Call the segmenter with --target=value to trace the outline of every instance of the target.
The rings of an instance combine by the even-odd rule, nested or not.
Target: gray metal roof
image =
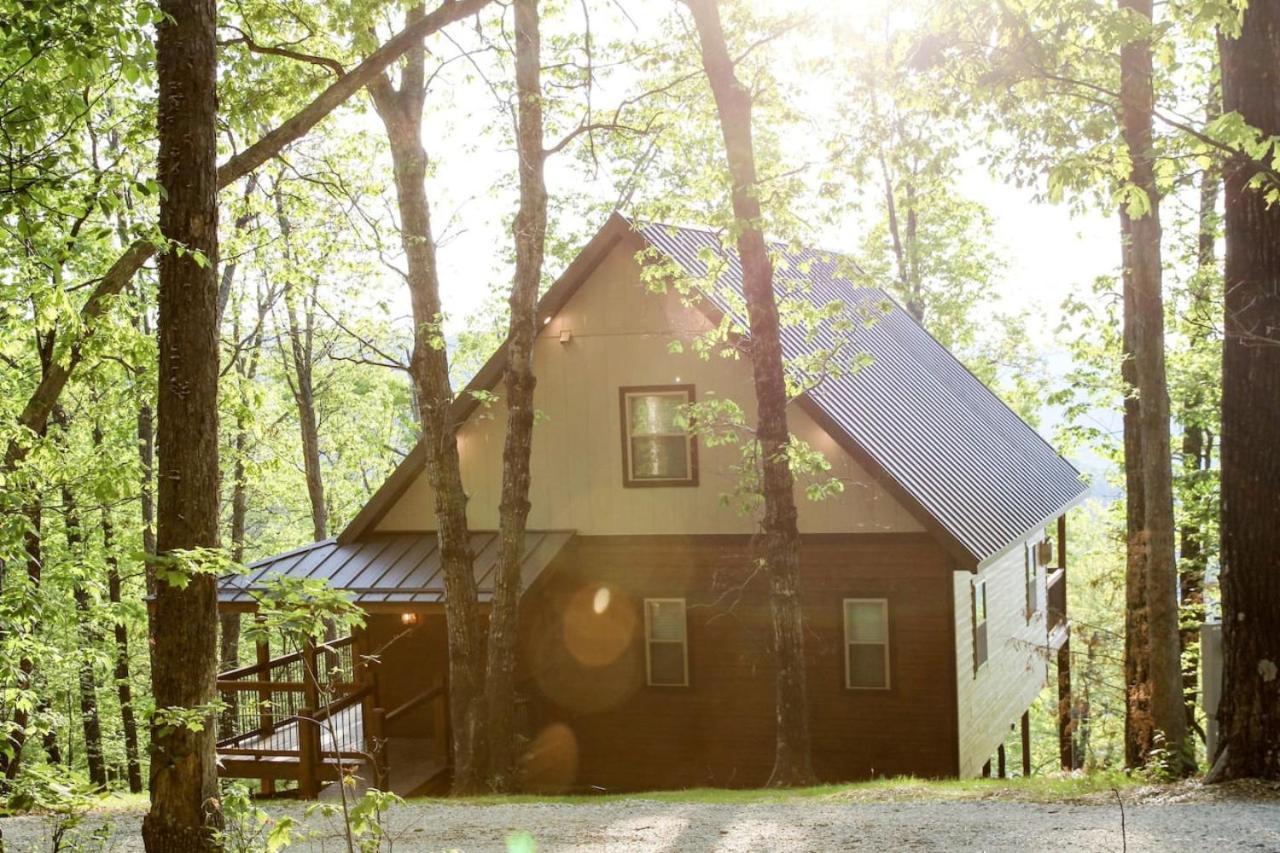
[[[828,377],[807,393],[808,401],[827,417],[876,465],[961,547],[977,566],[996,555],[1080,499],[1087,490],[1077,471],[882,290],[858,287],[842,274],[851,268],[848,259],[815,250],[775,246],[775,288],[783,298],[804,298],[817,305],[843,300],[853,328],[834,331],[829,321],[812,330],[783,327],[783,348],[789,359],[836,345],[843,334],[846,349],[870,355],[870,364],[849,375]],[[648,242],[673,260],[694,281],[708,278],[708,261],[718,277],[716,285],[701,289],[720,312],[732,314],[741,326],[742,272],[735,253],[724,249],[719,235],[708,230],[655,224],[633,225]]]
[[[270,578],[280,576],[325,580],[333,587],[351,591],[357,604],[415,604],[443,602],[444,586],[438,541],[434,532],[376,533],[346,544],[330,539],[251,564],[248,574],[222,578],[218,589],[219,604],[253,606]],[[524,588],[529,587],[574,534],[568,531],[527,531],[521,571]],[[490,599],[501,542],[496,531],[471,532],[475,575],[482,601]]]

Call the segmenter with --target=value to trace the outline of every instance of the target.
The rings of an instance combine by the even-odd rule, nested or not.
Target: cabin
[[[700,356],[693,344],[740,305],[741,269],[711,230],[637,223],[614,214],[542,298],[535,354],[537,410],[520,622],[519,722],[523,740],[522,779],[531,791],[626,791],[693,786],[757,786],[767,781],[774,753],[774,684],[767,582],[751,568],[755,518],[723,499],[736,488],[740,448],[704,443],[681,428],[680,407],[695,400],[732,399],[754,420],[750,365],[742,358]],[[840,300],[849,319],[838,332],[864,359],[860,370],[826,376],[789,407],[790,430],[824,456],[843,489],[816,501],[797,483],[808,687],[815,773],[831,782],[895,775],[966,777],[1005,772],[1004,742],[1018,724],[1028,744],[1028,709],[1044,688],[1055,656],[1064,766],[1071,766],[1065,514],[1087,492],[1078,472],[886,294],[852,284],[833,255],[778,247],[777,287],[820,304]],[[219,607],[252,613],[265,582],[275,576],[318,578],[348,592],[367,613],[367,625],[353,636],[295,651],[259,646],[257,662],[219,677],[219,689],[232,705],[218,733],[222,773],[265,781],[295,780],[306,797],[353,764],[400,793],[431,790],[447,779],[449,759],[444,594],[430,487],[419,448],[408,455],[340,536],[267,559],[220,583]],[[493,589],[504,429],[501,347],[475,377],[456,403],[457,435],[482,604]],[[831,321],[813,330],[785,329],[785,354],[796,358],[835,340]],[[705,283],[694,293],[652,287],[654,263],[676,276]]]

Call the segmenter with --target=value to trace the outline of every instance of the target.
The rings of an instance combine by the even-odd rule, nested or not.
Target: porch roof
[[[218,587],[218,605],[232,609],[254,608],[269,579],[280,576],[324,580],[332,587],[352,592],[354,602],[363,606],[443,603],[444,583],[438,542],[435,532],[373,533],[357,541],[345,543],[330,539],[253,563],[247,574],[224,577]],[[523,588],[527,590],[571,538],[574,531],[527,531],[521,569]],[[501,542],[497,531],[472,531],[471,536],[475,575],[481,602],[490,600]]]

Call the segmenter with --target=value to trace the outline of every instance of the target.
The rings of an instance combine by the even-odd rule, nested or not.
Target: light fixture
[[[416,612],[405,612],[401,614],[401,624],[408,626],[416,625],[420,619]]]

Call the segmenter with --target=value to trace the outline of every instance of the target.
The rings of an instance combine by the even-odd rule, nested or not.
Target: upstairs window
[[[979,668],[986,663],[988,655],[987,618],[987,592],[985,580],[974,579],[971,586],[971,603],[974,665],[975,675]]]
[[[890,684],[889,660],[888,612],[886,599],[844,599],[844,631],[845,641],[846,687],[850,689],[888,689]]]
[[[621,389],[621,408],[624,475],[624,485],[629,487],[648,486],[697,486],[696,443],[684,424],[680,408],[694,401],[694,387],[686,386],[633,387]]]
[[[649,598],[644,600],[646,649],[647,683],[651,686],[688,686],[686,603],[684,599],[670,598]]]

